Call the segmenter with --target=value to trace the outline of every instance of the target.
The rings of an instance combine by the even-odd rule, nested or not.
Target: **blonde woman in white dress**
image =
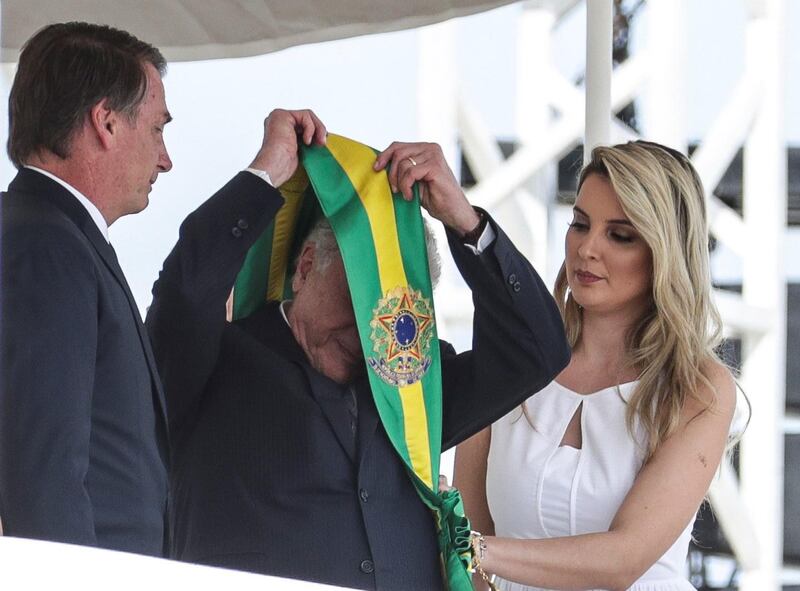
[[[573,352],[570,364],[550,385],[486,430],[460,445],[456,453],[455,484],[462,492],[466,511],[479,535],[472,535],[480,574],[495,575],[498,588],[513,591],[537,589],[582,590],[684,591],[694,589],[685,578],[685,562],[693,520],[723,456],[735,407],[735,381],[714,352],[720,341],[720,320],[711,298],[707,227],[701,181],[685,156],[664,146],[642,141],[596,149],[580,176],[573,220],[567,232],[565,260],[558,277],[555,290]],[[476,588],[486,584],[476,575]]]

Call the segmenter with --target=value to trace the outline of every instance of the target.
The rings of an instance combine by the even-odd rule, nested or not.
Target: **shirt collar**
[[[287,325],[291,327],[290,323],[289,323],[285,308],[287,304],[291,303],[291,300],[284,300],[280,302],[279,306],[279,310],[283,318]]]
[[[35,171],[51,179],[61,185],[76,197],[76,198],[87,211],[94,222],[104,237],[106,241],[110,243],[108,231],[108,225],[97,207],[85,196],[75,188],[63,180],[51,173],[47,171],[37,167],[29,165],[24,165],[24,167]]]

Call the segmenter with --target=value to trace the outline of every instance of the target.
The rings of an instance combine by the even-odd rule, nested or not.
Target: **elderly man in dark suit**
[[[434,590],[443,586],[433,517],[418,495],[381,422],[370,390],[342,261],[335,242],[313,235],[301,250],[292,285],[294,296],[291,301],[269,302],[249,316],[232,323],[226,322],[226,299],[248,251],[284,203],[277,189],[296,170],[298,141],[325,143],[325,128],[310,111],[274,111],[265,122],[265,140],[254,162],[184,221],[178,243],[163,265],[146,322],[167,393],[173,448],[173,556],[183,560],[365,589]],[[423,184],[422,206],[446,226],[451,252],[475,299],[474,350],[458,354],[442,341],[443,448],[454,446],[505,413],[552,379],[567,364],[569,353],[556,305],[536,273],[489,216],[470,207],[438,148],[431,144],[394,144],[375,160],[376,170],[392,163],[388,181],[408,198],[415,180]]]
[[[108,237],[108,227],[122,216],[144,210],[155,178],[172,167],[161,133],[169,118],[161,78],[166,64],[158,50],[125,32],[84,22],[49,25],[33,36],[22,50],[10,97],[9,157],[20,171],[2,196],[2,320],[0,370],[0,513],[7,534],[163,556],[166,538],[167,478],[167,440],[165,403],[152,352],[138,310]]]

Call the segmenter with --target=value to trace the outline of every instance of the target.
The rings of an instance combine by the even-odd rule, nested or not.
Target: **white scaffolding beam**
[[[610,141],[611,103],[613,21],[613,0],[592,0],[587,3],[586,83],[584,154],[584,163],[588,162],[593,148],[601,144],[606,144]]]

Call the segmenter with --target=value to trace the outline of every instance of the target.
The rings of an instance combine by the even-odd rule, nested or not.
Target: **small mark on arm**
[[[698,453],[697,457],[701,464],[702,464],[704,468],[708,468],[708,463],[706,458],[702,453]]]

